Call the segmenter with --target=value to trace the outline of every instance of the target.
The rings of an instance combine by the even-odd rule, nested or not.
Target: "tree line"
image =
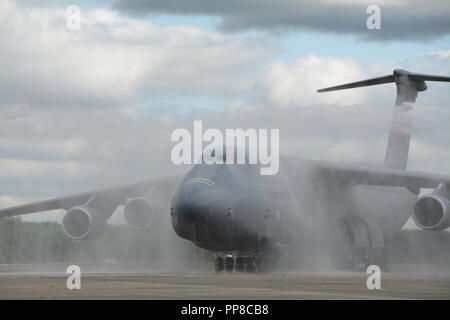
[[[0,264],[37,263],[64,262],[103,262],[110,260],[121,262],[142,262],[155,260],[165,254],[170,256],[171,249],[175,255],[181,253],[186,261],[198,261],[207,260],[211,257],[212,253],[196,247],[190,242],[181,239],[168,238],[160,233],[151,231],[131,229],[127,227],[110,225],[102,235],[92,240],[76,240],[70,239],[65,235],[61,225],[55,222],[26,222],[18,218],[0,219]]]
[[[156,260],[165,255],[182,255],[186,261],[212,261],[216,254],[197,247],[190,242],[178,238],[174,235],[167,237],[169,232],[159,233],[139,231],[123,226],[109,226],[103,234],[95,239],[87,241],[75,241],[66,237],[60,224],[53,222],[25,222],[18,218],[0,219],[0,264],[37,263],[64,262],[104,262],[108,259],[119,262],[149,261]],[[387,242],[390,259],[395,263],[439,263],[450,264],[450,232],[429,232],[418,230],[404,230],[394,238]]]

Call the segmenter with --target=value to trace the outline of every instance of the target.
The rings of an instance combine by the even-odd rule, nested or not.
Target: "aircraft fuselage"
[[[181,237],[191,241],[200,247],[210,250],[259,253],[263,254],[277,248],[288,247],[292,244],[297,249],[313,245],[315,241],[333,245],[344,237],[343,233],[342,222],[346,217],[355,217],[379,228],[383,238],[389,238],[399,231],[411,214],[417,197],[404,188],[379,187],[346,184],[336,180],[332,182],[322,179],[315,171],[314,162],[282,157],[278,174],[271,176],[261,176],[257,165],[197,164],[188,172],[179,185],[172,199],[170,213],[174,230]]]

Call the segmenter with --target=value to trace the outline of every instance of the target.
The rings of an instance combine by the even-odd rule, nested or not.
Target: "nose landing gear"
[[[245,265],[245,259],[242,257],[237,257],[236,260],[236,265],[235,270],[239,272],[240,272],[244,271]]]
[[[233,257],[232,256],[228,256],[224,259],[221,257],[217,257],[215,260],[215,271],[217,272],[221,272],[225,271],[228,272],[232,272],[234,268],[234,263],[235,261]]]
[[[249,273],[258,271],[260,268],[261,259],[257,259],[254,257],[245,257],[239,256],[234,259],[232,256],[228,256],[224,259],[221,257],[217,257],[215,260],[215,270],[217,273],[225,271],[226,272],[233,272],[233,269],[238,272],[249,272]]]
[[[224,268],[226,272],[232,272],[233,270],[234,265],[234,261],[233,257],[229,256],[225,258],[225,261]]]

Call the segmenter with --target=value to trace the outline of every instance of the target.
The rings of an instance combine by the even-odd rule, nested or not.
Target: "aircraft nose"
[[[178,218],[188,223],[193,223],[206,220],[209,218],[209,203],[211,199],[211,188],[213,184],[206,181],[193,179],[193,181],[189,181],[182,187],[176,208]]]
[[[208,246],[223,246],[224,243],[229,244],[231,231],[231,216],[226,214],[226,209],[229,202],[229,197],[226,190],[210,180],[199,178],[194,178],[180,185],[172,200],[171,215],[171,220],[174,231],[182,238],[198,243],[202,243]]]
[[[209,215],[209,211],[206,205],[203,205],[187,203],[182,205],[177,208],[177,213],[180,220],[187,223],[196,223],[201,221],[205,221],[208,219]]]

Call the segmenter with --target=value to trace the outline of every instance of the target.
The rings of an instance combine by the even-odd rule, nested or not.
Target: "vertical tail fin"
[[[424,91],[428,88],[425,81],[437,81],[450,82],[450,77],[437,76],[413,73],[400,69],[395,69],[392,75],[385,76],[317,90],[319,92],[323,92],[353,88],[376,85],[387,83],[395,82],[397,89],[397,95],[388,142],[385,158],[384,165],[391,168],[402,169],[406,169],[407,165],[411,135],[412,121],[412,103],[414,103],[417,97],[417,92]]]

